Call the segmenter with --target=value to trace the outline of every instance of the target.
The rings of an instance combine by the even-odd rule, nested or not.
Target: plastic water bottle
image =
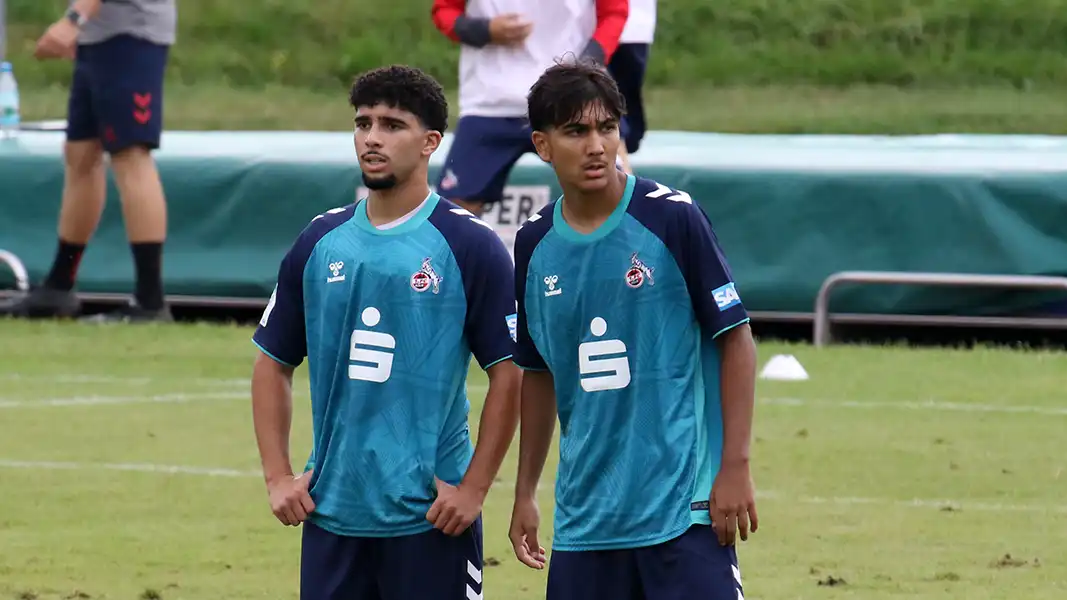
[[[20,125],[20,102],[18,88],[11,64],[3,61],[0,65],[0,139],[12,139],[17,136]]]

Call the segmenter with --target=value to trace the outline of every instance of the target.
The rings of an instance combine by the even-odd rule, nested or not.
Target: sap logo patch
[[[513,341],[517,342],[517,314],[512,314],[505,317],[508,328],[511,338],[512,336]]]
[[[734,282],[731,282],[712,291],[713,297],[719,310],[723,311],[731,307],[741,303],[740,297],[736,291]]]

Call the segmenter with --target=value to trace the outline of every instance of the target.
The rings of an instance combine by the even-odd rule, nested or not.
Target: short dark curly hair
[[[621,119],[626,114],[626,104],[617,84],[607,70],[591,59],[575,60],[560,60],[544,72],[531,88],[527,98],[529,124],[534,131],[543,131],[577,121],[590,103],[599,102],[615,119]]]
[[[427,129],[446,132],[448,122],[448,104],[442,87],[434,78],[419,69],[404,65],[392,65],[378,68],[365,72],[356,78],[350,90],[349,101],[354,109],[382,104],[409,112],[415,115]]]

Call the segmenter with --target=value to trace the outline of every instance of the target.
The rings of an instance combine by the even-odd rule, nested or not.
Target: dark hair
[[[401,65],[393,65],[373,69],[362,74],[353,82],[348,100],[354,109],[382,104],[414,114],[426,128],[444,133],[447,128],[448,107],[444,92],[440,84],[433,78],[417,68]]]
[[[602,66],[591,60],[572,60],[560,61],[545,71],[531,88],[527,97],[529,122],[533,130],[542,131],[577,121],[590,103],[599,102],[614,118],[621,119],[626,112],[625,100],[613,78]]]

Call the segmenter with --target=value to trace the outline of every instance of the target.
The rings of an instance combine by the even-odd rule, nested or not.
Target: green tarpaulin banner
[[[710,216],[733,269],[742,298],[752,311],[811,312],[817,290],[826,277],[841,270],[923,271],[1067,276],[1067,138],[1024,136],[939,136],[898,138],[854,136],[757,136],[652,132],[632,160],[637,173],[689,193]],[[164,273],[167,294],[267,300],[274,283],[279,261],[303,227],[317,214],[352,202],[361,190],[351,134],[292,132],[168,132],[156,156],[169,203],[169,237],[166,247]],[[0,247],[19,255],[36,281],[45,275],[55,251],[56,222],[62,189],[62,133],[34,131],[0,143]],[[834,296],[833,310],[852,312],[951,314],[1001,314],[1026,310],[1061,296],[1044,293],[889,286],[845,286]],[[126,293],[132,290],[133,271],[114,182],[109,179],[108,204],[102,223],[81,265],[80,291]],[[510,175],[506,198],[484,217],[509,245],[520,222],[559,194],[551,170],[534,155],[525,156]],[[431,178],[441,169],[452,137],[433,157]],[[10,287],[13,278],[3,272],[0,286]]]

